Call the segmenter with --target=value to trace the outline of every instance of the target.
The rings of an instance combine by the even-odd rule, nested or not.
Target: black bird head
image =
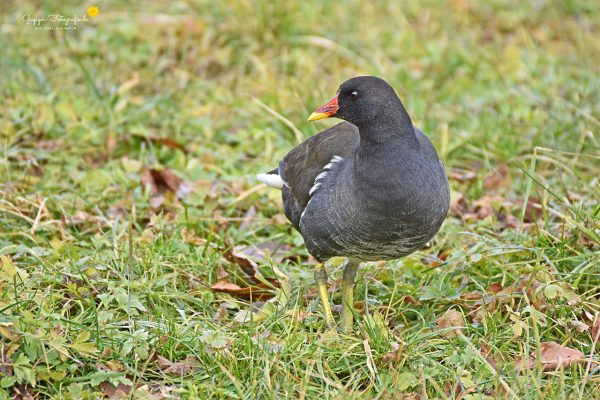
[[[319,108],[309,117],[310,121],[331,117],[336,117],[352,123],[360,128],[368,126],[376,126],[393,123],[400,124],[405,124],[412,129],[412,123],[399,98],[392,87],[387,82],[380,78],[372,76],[359,76],[348,80],[341,84],[335,97]]]

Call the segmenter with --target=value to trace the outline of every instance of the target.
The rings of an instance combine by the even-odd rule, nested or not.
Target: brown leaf
[[[19,347],[19,345],[15,343],[11,345],[4,345],[0,346],[0,376],[13,376],[13,364],[12,356],[16,351]]]
[[[74,215],[70,216],[65,216],[67,225],[79,225],[87,223],[93,223],[102,226],[106,225],[106,221],[102,217],[95,215],[93,215],[85,211],[77,210]]]
[[[464,196],[459,193],[457,194],[453,192],[451,197],[450,208],[450,213],[455,216],[459,218],[464,220],[464,216],[468,211],[468,205],[466,200]]]
[[[163,356],[157,355],[157,363],[160,369],[164,372],[168,374],[179,376],[184,376],[194,371],[198,366],[198,362],[196,358],[192,356],[187,356],[183,362],[172,362]]]
[[[142,184],[150,186],[153,195],[163,194],[169,191],[176,194],[179,198],[183,197],[191,191],[191,185],[177,176],[174,172],[167,168],[160,169],[148,168],[142,176]]]
[[[105,396],[112,400],[119,400],[128,397],[132,389],[132,386],[121,383],[115,386],[108,382],[103,382],[99,384],[100,389]]]
[[[246,287],[242,287],[232,282],[226,278],[216,281],[210,288],[215,291],[227,293],[239,297],[254,301],[255,300],[267,300],[274,297],[274,293],[272,291],[270,286],[260,281],[258,284]],[[276,280],[269,279],[269,281],[273,286],[277,286]]]
[[[269,258],[278,263],[284,262],[284,260],[297,258],[297,257],[291,246],[282,241],[266,241],[244,248],[240,247],[236,247],[235,250],[237,254],[247,256],[259,260],[259,262],[267,260],[267,253]]]
[[[502,230],[503,229],[510,228],[515,228],[519,226],[522,224],[520,219],[516,217],[511,214],[503,213],[505,212],[501,212],[497,214],[497,218],[501,225]]]
[[[510,186],[511,179],[508,168],[505,164],[500,164],[497,171],[487,176],[484,180],[484,187],[489,191],[496,192],[500,189]]]
[[[13,341],[17,341],[21,338],[20,337],[15,331],[15,327],[13,322],[0,322],[0,338],[6,338],[9,340]]]
[[[463,217],[464,220],[482,220],[494,214],[494,205],[503,202],[504,198],[500,196],[494,195],[486,195],[473,202],[473,206],[469,213],[465,214]]]
[[[498,293],[503,290],[501,283],[497,282],[493,283],[488,287],[488,292],[494,293],[494,294]]]
[[[196,234],[196,232],[192,229],[183,228],[181,232],[181,236],[184,242],[197,246],[202,246],[206,245],[207,241],[206,239],[202,238]]]
[[[254,277],[258,272],[258,264],[247,256],[239,253],[235,250],[239,250],[239,248],[230,248],[223,253],[223,257],[228,261],[238,265],[243,271],[251,280],[255,281]]]
[[[447,171],[448,179],[453,180],[461,183],[465,183],[465,182],[474,180],[476,177],[476,172],[472,170],[466,170],[450,169]]]
[[[213,316],[213,320],[217,320],[224,321],[228,318],[229,314],[228,308],[229,308],[228,304],[224,302],[222,302]]]
[[[448,338],[457,336],[457,333],[461,332],[465,325],[465,322],[462,313],[453,309],[450,309],[445,312],[443,316],[436,321],[439,329],[444,330],[448,328],[454,328],[449,330],[442,332],[442,335]]]
[[[544,342],[540,344],[541,359],[540,362],[544,371],[551,371],[563,367],[567,367],[585,361],[585,354],[578,350],[563,346],[555,342],[552,341],[548,342]],[[517,359],[517,370],[521,371],[527,369],[533,369],[536,364],[535,354],[528,360]]]
[[[416,306],[420,306],[421,304],[421,302],[417,300],[412,296],[411,295],[408,295],[404,296],[404,302]]]
[[[35,398],[29,390],[29,386],[22,384],[24,385],[16,385],[12,387],[12,397],[10,397],[14,400],[33,400],[38,397],[36,396]]]
[[[144,140],[149,141],[155,144],[162,145],[174,149],[180,150],[185,153],[189,153],[188,152],[184,145],[171,138],[161,137],[156,136],[152,135],[147,135],[134,133],[133,135],[138,137]]]
[[[577,332],[582,333],[588,331],[590,327],[586,324],[580,321],[576,320],[571,320],[570,322]]]

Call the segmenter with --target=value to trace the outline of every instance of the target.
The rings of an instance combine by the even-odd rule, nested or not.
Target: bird
[[[449,210],[450,192],[445,168],[429,138],[415,126],[395,90],[383,79],[373,76],[357,76],[343,82],[332,99],[314,111],[307,120],[312,121],[333,117],[342,119],[342,122],[307,139],[291,150],[279,163],[278,167],[266,173],[258,174],[257,179],[267,185],[281,190],[285,216],[302,236],[308,251],[317,261],[314,273],[326,325],[330,331],[337,328],[331,309],[327,288],[326,261],[334,257],[345,257],[342,285],[342,307],[339,330],[349,332],[353,325],[354,288],[358,267],[365,262],[399,259],[423,248],[439,230]]]

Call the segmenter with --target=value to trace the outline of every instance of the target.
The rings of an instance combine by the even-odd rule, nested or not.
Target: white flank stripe
[[[327,172],[323,172],[319,174],[318,174],[315,179],[315,182],[317,182],[324,178],[326,176]]]
[[[309,196],[311,196],[321,185],[321,183],[315,183],[312,188],[311,188],[309,192]]]

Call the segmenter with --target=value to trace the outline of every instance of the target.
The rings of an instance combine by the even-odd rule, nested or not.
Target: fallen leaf
[[[24,385],[16,385],[12,387],[12,391],[13,391],[11,398],[15,400],[33,400],[37,398],[37,394],[35,398],[30,391],[29,393],[29,388],[28,386],[23,384]]]
[[[464,329],[465,323],[462,313],[453,309],[450,309],[445,312],[443,316],[436,321],[439,329],[441,330],[445,330],[442,335],[448,338],[454,337]],[[449,330],[446,330],[448,328],[453,328]]]
[[[298,259],[298,256],[290,245],[282,241],[267,241],[243,248],[241,247],[236,247],[235,250],[238,254],[250,257],[257,260],[262,261],[270,259],[277,263],[281,263],[286,260],[294,259]]]
[[[497,282],[493,282],[488,288],[488,291],[494,294],[498,293],[503,290],[501,283]]]
[[[500,189],[508,187],[511,183],[511,179],[508,168],[506,164],[500,164],[497,170],[484,178],[484,187],[489,191],[496,192]]]
[[[168,374],[179,376],[184,376],[192,372],[198,368],[198,361],[195,357],[191,356],[186,357],[185,361],[179,362],[173,362],[162,356],[158,355],[157,358],[157,364],[160,369],[164,372]]]
[[[449,169],[447,172],[448,178],[455,181],[462,183],[469,181],[475,180],[477,176],[475,171],[471,170],[470,170]]]
[[[410,295],[406,295],[405,297],[404,295],[404,302],[416,306],[420,306],[421,304],[421,302],[415,299],[414,298],[414,297]]]
[[[482,220],[490,216],[494,215],[494,206],[504,201],[503,197],[495,195],[486,195],[473,202],[472,210],[469,212],[463,215],[463,220],[467,221],[472,220]]]
[[[127,385],[123,383],[120,383],[116,386],[106,381],[99,384],[100,389],[105,396],[112,400],[119,400],[128,397],[132,389],[132,385]]]
[[[468,212],[468,205],[466,200],[464,196],[460,193],[452,192],[451,196],[450,207],[450,214],[451,214],[463,220],[464,215]]]
[[[503,213],[505,212],[501,212],[497,214],[497,218],[501,225],[502,230],[503,229],[510,228],[515,228],[521,226],[522,224],[520,219],[511,214]]]
[[[196,234],[196,232],[192,229],[183,228],[181,232],[181,236],[184,242],[197,246],[202,246],[206,245],[207,241],[206,239],[202,238]]]
[[[247,256],[243,254],[238,253],[235,249],[230,248],[223,253],[223,257],[228,261],[232,263],[237,264],[243,271],[251,280],[255,281],[254,277],[258,272],[258,264]]]
[[[578,350],[563,346],[555,342],[551,341],[549,342],[544,342],[540,344],[541,359],[538,361],[541,363],[543,371],[551,371],[563,367],[567,367],[585,361],[585,354]],[[517,370],[521,371],[527,369],[533,369],[537,363],[534,355],[528,360],[517,359]]]
[[[258,300],[267,300],[273,298],[275,295],[272,290],[273,286],[277,286],[277,281],[269,279],[272,285],[268,285],[262,282],[259,282],[255,285],[244,287],[242,287],[232,282],[226,278],[216,281],[211,287],[211,289],[218,292],[222,292],[253,301]]]
[[[75,214],[71,216],[66,216],[66,223],[69,225],[79,225],[87,223],[94,223],[100,226],[107,226],[106,221],[101,217],[97,215],[93,215],[85,211],[80,210],[75,212]]]
[[[586,324],[580,321],[576,320],[571,320],[570,322],[576,330],[580,333],[581,333],[585,332],[589,330],[589,326]]]
[[[179,177],[171,170],[167,168],[160,169],[148,168],[142,176],[142,184],[150,186],[152,194],[156,195],[163,194],[169,191],[176,194],[180,199],[191,191],[191,186],[189,182],[183,180]]]
[[[228,308],[229,310],[230,306],[227,304],[228,303],[222,302],[213,316],[213,320],[217,320],[224,321],[228,318],[229,314]]]
[[[151,142],[155,144],[162,145],[174,149],[180,150],[185,153],[189,153],[188,152],[184,145],[171,138],[161,137],[150,135],[134,133],[133,135],[138,137],[144,140]]]

